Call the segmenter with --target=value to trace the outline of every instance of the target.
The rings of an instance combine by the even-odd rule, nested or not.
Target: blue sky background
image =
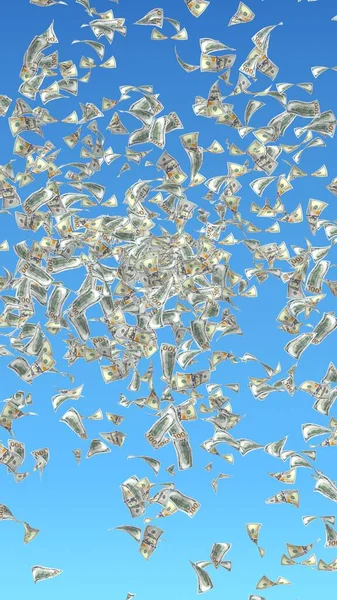
[[[124,533],[107,529],[129,523],[143,528],[142,519],[133,520],[122,501],[119,485],[132,474],[162,482],[171,480],[164,468],[176,461],[171,444],[155,454],[143,436],[155,419],[150,411],[133,406],[126,410],[117,404],[121,391],[131,398],[147,395],[145,383],[137,395],[126,390],[129,380],[106,386],[100,375],[98,362],[87,365],[79,360],[71,369],[77,385],[84,384],[83,399],[63,405],[55,415],[50,400],[57,388],[68,387],[68,380],[52,374],[36,379],[31,389],[6,367],[8,358],[1,358],[1,398],[5,399],[19,389],[33,393],[33,408],[40,416],[23,419],[13,424],[16,438],[25,442],[27,455],[24,470],[32,470],[30,451],[47,445],[52,457],[41,479],[36,471],[19,485],[1,468],[1,503],[8,505],[16,517],[41,530],[29,546],[23,544],[23,527],[13,522],[0,522],[1,557],[1,593],[15,599],[33,600],[68,598],[124,600],[128,591],[136,593],[138,600],[183,600],[196,598],[196,577],[188,561],[207,560],[213,542],[232,542],[232,548],[226,557],[233,562],[232,572],[209,570],[215,588],[206,596],[211,600],[248,598],[263,573],[274,580],[281,575],[291,580],[292,586],[271,588],[263,594],[269,599],[310,600],[334,594],[337,574],[320,572],[304,567],[281,567],[280,559],[288,544],[308,544],[322,538],[315,548],[316,556],[330,562],[337,557],[337,550],[323,549],[324,529],[320,520],[304,528],[300,516],[335,514],[335,505],[312,490],[315,482],[309,469],[298,469],[295,488],[300,490],[300,509],[287,505],[267,506],[264,500],[286,487],[266,474],[287,469],[287,464],[258,451],[242,457],[236,452],[233,466],[214,456],[212,473],[203,468],[213,457],[200,448],[201,442],[211,436],[214,428],[200,419],[186,424],[194,451],[195,468],[172,477],[180,491],[197,499],[202,507],[193,520],[181,513],[153,523],[165,529],[162,542],[148,563],[142,558],[134,541]],[[337,65],[336,23],[331,20],[337,10],[329,0],[310,3],[293,0],[249,0],[256,17],[250,24],[226,28],[239,2],[215,0],[198,20],[192,17],[182,0],[161,0],[166,16],[178,19],[188,31],[189,41],[176,43],[180,56],[189,63],[199,64],[199,37],[213,37],[237,49],[236,67],[230,79],[236,83],[237,69],[252,47],[251,36],[264,26],[284,21],[272,34],[269,55],[280,68],[277,82],[312,82],[311,65]],[[78,102],[93,102],[100,106],[102,96],[119,99],[119,84],[152,84],[165,107],[163,114],[176,110],[183,123],[185,132],[200,131],[199,144],[207,148],[215,138],[225,147],[226,138],[245,149],[254,137],[240,139],[236,132],[194,115],[191,106],[196,95],[206,96],[217,76],[198,72],[188,74],[179,67],[174,55],[174,41],[151,42],[151,27],[136,27],[132,24],[156,5],[153,0],[121,0],[119,5],[103,0],[96,0],[95,5],[100,12],[112,8],[118,17],[125,17],[128,32],[125,38],[117,34],[105,57],[115,54],[117,70],[94,69],[89,84],[81,84],[78,97],[51,103],[46,106],[55,117],[62,119],[78,106]],[[89,29],[79,28],[90,19],[81,6],[69,0],[69,5],[40,9],[24,0],[3,4],[0,25],[1,94],[16,98],[23,55],[32,38],[54,21],[60,59],[78,62],[82,54],[98,60],[94,52],[83,44],[71,45],[73,39],[94,39]],[[264,377],[264,370],[256,363],[232,365],[225,363],[213,374],[212,383],[240,382],[240,394],[229,393],[234,412],[246,415],[232,434],[266,444],[289,434],[287,449],[307,450],[301,434],[301,423],[312,422],[328,425],[328,420],[311,409],[312,399],[299,391],[291,398],[283,392],[270,395],[263,403],[255,400],[248,389],[248,376]],[[258,299],[237,299],[236,318],[245,336],[224,337],[211,349],[224,349],[240,356],[249,351],[275,367],[280,360],[284,375],[293,362],[283,349],[290,337],[278,329],[275,319],[286,302],[286,288],[280,281],[271,278],[263,285],[258,285]],[[85,455],[89,442],[83,442],[58,419],[71,405],[87,416],[99,408],[126,416],[119,429],[127,435],[123,448],[112,447],[112,453],[85,460],[78,467],[71,451],[81,446]],[[293,181],[294,189],[283,197],[289,213],[301,201],[304,213],[310,196],[329,202],[323,218],[336,219],[335,198],[324,187],[336,174],[336,141],[326,137],[327,148],[308,150],[298,166],[310,174],[325,163],[329,172],[328,179],[304,178]],[[98,174],[97,180],[107,186],[106,198],[115,193],[119,201],[118,209],[94,208],[82,216],[124,213],[124,191],[139,178],[148,179],[160,176],[155,169],[131,164],[131,170],[116,179],[124,160],[120,159]],[[310,347],[303,355],[296,373],[297,385],[307,379],[321,380],[330,360],[337,362],[335,333],[318,347]],[[288,91],[288,99],[319,99],[321,110],[336,110],[336,72],[329,71],[316,80],[312,97],[296,87]],[[281,224],[281,234],[251,234],[265,243],[274,240],[304,246],[306,236],[316,246],[328,245],[322,230],[313,239],[306,222],[300,225]],[[242,180],[240,213],[264,229],[273,223],[269,220],[257,219],[248,211],[252,200],[262,204],[247,185],[258,174],[254,173]],[[1,215],[1,237],[13,244],[22,239],[39,239],[46,234],[18,231],[13,216]],[[226,161],[244,162],[245,158],[225,155],[205,155],[202,173],[207,177],[226,173]],[[30,570],[35,563],[65,570],[59,578],[34,586]],[[336,480],[336,448],[321,448],[315,466]],[[283,109],[275,99],[262,99],[267,105],[252,118],[253,126],[262,126]],[[4,118],[0,124],[0,165],[11,159],[13,140]],[[167,136],[167,150],[180,161],[184,170],[189,173],[189,163],[176,131]],[[240,272],[252,264],[251,254],[242,245],[227,248],[233,253],[231,267]],[[263,522],[259,543],[267,551],[263,561],[245,532],[245,522]],[[60,124],[45,129],[45,136],[59,148],[63,137],[77,127]],[[157,478],[143,461],[127,460],[128,454],[157,456],[163,468]],[[60,372],[69,370],[63,360],[65,331],[52,340]],[[99,432],[114,429],[109,422],[84,421],[91,441]],[[189,191],[188,198],[209,211],[210,205],[201,199],[206,191],[202,185]],[[75,290],[80,286],[84,270],[64,274],[63,281]],[[116,152],[123,151],[127,138],[106,134],[106,139]],[[220,482],[217,496],[209,483],[221,471],[234,477]],[[242,95],[235,99],[235,112],[243,119],[244,108],[250,97]],[[2,264],[13,271],[17,259],[13,252],[1,254]],[[78,159],[77,151],[70,152],[63,144],[59,164]],[[288,173],[289,155],[281,154],[277,174]],[[335,310],[336,300],[329,293],[318,309]],[[251,89],[258,91],[270,86],[270,80],[261,75]],[[131,116],[120,114],[130,131],[140,125]],[[155,390],[161,392],[159,361],[155,358]],[[273,205],[277,192],[273,183],[266,194]],[[195,218],[186,228],[190,233],[202,227]],[[296,144],[291,126],[283,143]],[[164,329],[158,340],[172,341],[171,333]],[[32,185],[21,190],[22,201],[34,190]],[[155,162],[161,153],[154,149],[147,159]],[[92,334],[105,333],[102,325],[92,326]],[[45,321],[43,310],[37,307],[36,320]],[[336,249],[328,255],[332,263],[337,263]],[[199,360],[195,370],[206,366],[206,357]],[[160,510],[157,504],[148,510],[148,517]],[[172,36],[172,27],[166,23],[163,32]],[[285,262],[275,264],[285,271],[291,270]],[[317,313],[309,320],[314,324],[321,318]],[[116,107],[126,111],[128,102]],[[113,111],[105,116],[104,128]],[[95,308],[87,316],[98,316]],[[173,230],[166,220],[161,225]],[[3,429],[0,439],[8,440]],[[222,85],[224,95],[231,90]],[[328,278],[335,279],[334,268]]]

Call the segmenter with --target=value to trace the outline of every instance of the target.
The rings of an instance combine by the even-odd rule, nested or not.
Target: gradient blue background
[[[263,594],[272,599],[309,600],[334,595],[337,574],[320,572],[304,567],[280,567],[280,557],[286,550],[286,543],[308,544],[325,535],[320,520],[305,528],[300,516],[335,514],[335,505],[315,492],[312,471],[299,468],[295,487],[300,490],[300,509],[287,505],[265,506],[265,499],[286,487],[266,474],[287,469],[287,465],[259,451],[242,457],[236,452],[233,466],[214,456],[212,473],[202,469],[213,458],[200,448],[200,443],[212,434],[213,427],[201,420],[186,424],[194,450],[195,466],[191,471],[178,472],[174,480],[179,490],[200,500],[202,508],[193,520],[181,513],[153,523],[164,529],[163,541],[148,563],[142,558],[134,541],[124,533],[107,529],[124,524],[143,526],[142,519],[132,520],[122,501],[119,486],[131,474],[162,482],[171,480],[164,468],[176,461],[172,446],[153,454],[143,435],[153,422],[153,413],[133,406],[126,410],[117,405],[120,391],[133,399],[147,394],[145,383],[137,395],[126,390],[129,379],[107,387],[100,376],[98,362],[87,365],[79,360],[71,369],[78,385],[84,383],[84,397],[76,403],[71,401],[54,414],[50,399],[58,387],[68,387],[68,380],[52,374],[36,379],[31,389],[6,368],[8,358],[1,358],[1,398],[5,399],[19,389],[33,392],[33,408],[40,417],[28,417],[13,424],[16,437],[25,442],[28,455],[23,470],[31,470],[34,462],[29,451],[48,445],[52,457],[41,479],[36,472],[19,485],[1,468],[1,502],[9,506],[16,517],[41,530],[37,538],[26,547],[23,543],[23,527],[13,522],[0,522],[1,557],[1,595],[15,599],[54,600],[75,598],[123,600],[129,590],[140,600],[188,600],[196,597],[196,577],[188,561],[207,560],[213,542],[232,542],[232,549],[226,557],[234,562],[232,572],[209,570],[215,588],[206,597],[215,600],[248,598],[263,573],[275,580],[280,574],[290,579],[292,586],[271,588]],[[256,17],[250,24],[227,28],[228,21],[237,8],[237,0],[211,0],[210,6],[198,20],[192,17],[182,0],[161,0],[166,16],[180,20],[190,33],[188,42],[176,42],[180,56],[189,63],[199,64],[199,37],[213,37],[237,49],[237,61],[230,80],[236,82],[237,70],[252,46],[251,36],[262,27],[284,21],[272,34],[269,55],[281,67],[277,81],[301,82],[312,80],[311,65],[337,65],[335,42],[337,24],[330,21],[337,10],[329,0],[310,3],[291,0],[249,0]],[[245,149],[253,138],[240,139],[236,132],[194,115],[191,106],[196,95],[206,96],[216,76],[205,73],[186,74],[175,61],[173,41],[151,42],[151,27],[133,27],[133,23],[156,5],[153,0],[121,0],[119,5],[103,0],[96,0],[95,5],[100,12],[112,8],[117,16],[125,17],[128,28],[127,38],[117,35],[105,58],[115,54],[117,70],[94,69],[89,84],[81,84],[78,97],[47,104],[49,111],[61,120],[77,107],[79,101],[100,103],[103,96],[118,99],[120,84],[152,84],[165,106],[164,114],[176,109],[187,131],[200,131],[199,143],[206,148],[216,138],[224,147],[226,138]],[[42,10],[23,0],[1,5],[0,38],[1,81],[0,92],[16,99],[23,54],[34,35],[43,32],[54,18],[61,60],[79,60],[82,54],[98,60],[94,52],[82,44],[71,46],[72,39],[93,38],[90,30],[79,27],[90,19],[81,6],[69,0],[69,6],[56,6]],[[233,431],[236,438],[244,437],[265,444],[289,435],[287,449],[307,450],[301,434],[301,424],[308,421],[327,425],[328,420],[312,410],[312,398],[300,392],[293,397],[275,392],[263,402],[255,401],[248,388],[248,375],[265,376],[259,364],[222,365],[213,376],[213,383],[240,382],[240,394],[230,394],[234,411],[246,416]],[[259,288],[258,299],[238,299],[236,316],[245,336],[223,338],[214,346],[241,356],[248,351],[274,366],[280,361],[283,375],[293,362],[283,349],[289,337],[277,328],[275,318],[286,302],[284,284],[271,278]],[[77,466],[71,450],[81,446],[85,455],[88,445],[58,420],[70,405],[88,416],[98,409],[126,415],[119,429],[128,435],[122,449],[113,446],[110,454],[85,460]],[[335,199],[323,186],[336,175],[336,141],[327,138],[327,148],[310,150],[302,158],[300,167],[309,174],[325,163],[330,173],[327,179],[306,178],[294,180],[294,190],[283,197],[289,213],[300,201],[305,212],[309,196],[330,202],[323,218],[336,218]],[[131,170],[116,178],[124,160],[120,159],[100,173],[96,179],[107,186],[106,199],[114,192],[120,201],[118,209],[94,208],[82,216],[124,213],[123,193],[135,180],[160,177],[155,168],[138,167],[131,162]],[[335,333],[320,346],[309,348],[302,357],[296,375],[297,384],[308,378],[321,380],[331,359],[337,362]],[[313,239],[306,223],[297,226],[282,224],[280,235],[250,235],[264,243],[275,240],[304,246],[306,236],[317,246],[328,245],[322,231]],[[321,110],[336,109],[336,72],[329,71],[316,80],[313,98],[319,98]],[[40,239],[44,234],[16,230],[13,216],[1,215],[1,238],[12,244],[20,240]],[[207,177],[226,173],[226,161],[243,162],[245,158],[206,154],[201,172]],[[252,201],[259,201],[247,184],[256,174],[243,178],[241,214],[265,229],[273,223],[248,213]],[[63,569],[61,577],[34,586],[30,569],[35,563]],[[321,448],[318,453],[316,467],[336,479],[336,450]],[[267,97],[265,107],[251,119],[254,126],[261,126],[283,109],[278,102]],[[11,157],[13,140],[5,119],[1,120],[0,164],[5,164]],[[263,561],[245,531],[246,521],[263,522],[259,544],[267,550]],[[252,264],[251,254],[242,245],[227,248],[233,252],[232,267],[239,272]],[[188,158],[181,148],[178,131],[167,136],[167,150],[178,158],[188,173]],[[125,459],[129,454],[154,455],[162,461],[162,470],[157,478],[144,462]],[[77,127],[63,125],[46,127],[44,135],[59,147],[64,137]],[[113,428],[109,422],[85,421],[90,439]],[[63,332],[56,338],[52,337],[59,370],[65,371]],[[81,270],[57,278],[76,291],[85,272]],[[187,197],[218,217],[203,199],[204,186],[191,190]],[[107,144],[122,152],[128,138],[106,134]],[[336,551],[323,549],[323,540],[315,548],[316,556],[329,562],[336,558]],[[220,471],[233,475],[232,479],[220,481],[217,496],[209,483]],[[58,164],[78,160],[77,149],[72,153],[63,146]],[[1,254],[2,264],[13,271],[16,263],[13,253]],[[248,96],[235,98],[235,108],[242,120]],[[336,300],[330,294],[320,305],[319,310],[334,310]],[[288,98],[311,99],[309,95],[295,87],[288,92]],[[263,90],[271,82],[261,74],[251,90]],[[159,379],[159,362],[155,357],[155,388],[159,394],[164,389]],[[140,125],[131,116],[120,114],[130,131]],[[282,153],[277,174],[289,172],[282,160],[290,157]],[[273,184],[265,195],[273,202],[277,194]],[[284,143],[297,143],[290,127]],[[34,190],[32,185],[20,191],[23,200]],[[195,219],[186,228],[192,232],[202,225]],[[172,341],[171,333],[166,329],[158,340]],[[45,321],[43,310],[37,308],[36,320]],[[156,161],[160,153],[154,149],[147,159]],[[92,334],[104,333],[104,327],[96,324]],[[166,22],[163,32],[172,36],[172,27]],[[97,308],[87,312],[90,318],[99,315]],[[148,510],[148,516],[160,511],[157,505]],[[332,263],[337,263],[334,247],[330,254]],[[287,272],[287,263],[275,264]],[[239,230],[233,229],[234,237],[241,238]],[[162,221],[163,226],[173,230],[168,221]],[[194,368],[207,364],[202,358]],[[317,313],[310,321],[316,323],[320,317]],[[126,110],[128,101],[116,108]],[[18,170],[22,169],[21,159],[17,159]],[[231,90],[222,85],[224,95]],[[223,445],[221,452],[232,452]],[[7,440],[5,430],[0,437]]]

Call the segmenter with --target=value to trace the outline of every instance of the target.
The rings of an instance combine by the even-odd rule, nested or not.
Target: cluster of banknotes
[[[185,422],[201,420],[214,426],[213,434],[200,445],[215,461],[224,460],[232,468],[235,451],[242,456],[260,450],[288,465],[268,475],[282,484],[295,485],[298,468],[308,469],[315,481],[314,491],[337,503],[337,484],[314,464],[321,447],[337,446],[337,420],[330,414],[337,396],[337,369],[331,361],[320,383],[310,379],[296,385],[297,364],[308,347],[321,345],[337,328],[337,317],[334,311],[337,283],[329,273],[335,266],[330,258],[337,240],[337,222],[321,215],[330,203],[311,197],[293,207],[287,205],[283,196],[296,188],[296,180],[310,175],[315,183],[330,176],[324,163],[308,174],[299,167],[304,151],[325,148],[336,133],[336,116],[332,109],[321,110],[319,99],[303,100],[302,95],[314,93],[314,81],[273,83],[280,71],[268,54],[271,35],[282,35],[282,22],[264,27],[251,37],[253,46],[231,83],[236,67],[236,50],[213,38],[201,38],[199,64],[188,64],[174,48],[177,63],[190,77],[194,71],[216,75],[206,98],[198,94],[191,108],[192,115],[214,120],[208,124],[228,127],[238,141],[214,142],[203,148],[203,131],[183,132],[179,137],[185,160],[178,160],[168,148],[171,134],[185,128],[177,112],[167,112],[153,85],[119,85],[119,98],[102,97],[100,107],[91,102],[73,104],[80,88],[94,78],[97,58],[102,69],[119,69],[115,56],[104,56],[116,33],[127,36],[125,18],[115,16],[111,8],[101,13],[86,0],[77,0],[92,20],[85,24],[94,39],[75,39],[72,44],[83,44],[92,55],[60,61],[54,24],[33,38],[24,55],[18,99],[0,95],[0,116],[7,117],[16,160],[0,166],[1,213],[10,214],[26,239],[12,244],[4,239],[0,251],[15,253],[17,261],[13,273],[6,268],[0,279],[1,300],[4,306],[0,319],[6,342],[0,346],[0,355],[23,383],[32,385],[37,377],[53,373],[76,382],[72,374],[58,370],[52,338],[66,334],[64,359],[70,368],[79,359],[107,384],[126,380],[118,404],[121,409],[151,409],[155,418],[145,434],[152,455],[171,443],[173,464],[165,468],[170,477],[194,467],[192,443]],[[306,450],[286,449],[288,437],[267,443],[232,435],[232,431],[245,417],[233,411],[230,393],[240,394],[240,383],[223,380],[225,362],[232,365],[252,364],[264,371],[258,378],[250,371],[248,386],[254,399],[264,402],[272,392],[293,395],[302,390],[314,398],[313,408],[328,424],[304,423],[302,429],[304,443],[325,435],[323,442]],[[274,278],[284,285],[284,306],[275,316],[277,326],[290,338],[284,348],[287,358],[296,360],[285,373],[279,362],[275,368],[246,350],[239,357],[224,347],[228,336],[243,336],[238,308],[245,310],[247,302],[257,297],[259,286]],[[163,532],[145,512],[154,504],[161,506],[155,518],[167,518],[180,511],[192,519],[201,508],[200,501],[180,491],[172,481],[159,484],[133,474],[121,484],[122,499],[132,518],[142,518],[146,528],[123,524],[112,529],[127,533],[137,542],[141,554],[147,561],[161,543]],[[3,401],[0,425],[11,437],[0,445],[0,462],[19,484],[33,471],[42,474],[50,461],[49,447],[30,450],[35,464],[23,471],[27,445],[14,437],[14,420],[37,414],[26,410],[32,403],[32,394],[19,390]],[[58,422],[65,424],[83,445],[72,451],[79,465],[84,451],[87,459],[122,447],[127,435],[118,429],[100,432],[88,442],[86,420],[108,422],[103,430],[123,424],[124,415],[95,409],[91,415],[68,405]],[[152,27],[151,40],[187,41],[190,35],[177,19],[165,16],[163,8],[153,8],[131,25]],[[214,587],[208,568],[231,570],[232,562],[224,559],[233,543],[217,542],[211,547],[210,560],[190,562],[197,577],[197,592],[205,593]],[[308,545],[287,544],[287,553],[281,557],[281,566],[301,565],[323,571],[337,571],[337,558],[328,562],[310,553],[318,541]],[[134,181],[126,190],[119,214],[117,196],[96,179],[115,163],[121,165],[110,181],[134,169]],[[66,403],[81,400],[84,383],[49,394],[55,412]],[[303,516],[304,527],[319,518],[325,529],[325,548],[337,548],[334,516]],[[281,489],[265,500],[267,505],[287,504],[300,508],[300,489]],[[51,131],[56,123],[71,132],[63,136],[64,148],[80,155],[63,165]],[[228,155],[227,171],[207,178],[202,173],[204,163],[220,154]],[[0,504],[0,520],[11,520],[24,526],[24,543],[30,543],[40,531],[15,518],[8,507]],[[250,23],[256,14],[241,1],[228,26]],[[287,243],[287,227],[305,222],[308,237],[297,245]],[[62,569],[33,565],[31,574],[36,583],[62,574]],[[246,532],[263,559],[267,551],[258,544],[262,523],[246,523]],[[200,18],[211,3],[205,0],[183,0],[192,16]],[[162,462],[152,456],[131,454],[127,458],[140,460],[158,476]],[[70,107],[61,122],[45,106],[57,100]],[[291,584],[283,575],[273,581],[263,574],[255,589]],[[241,189],[258,197],[250,205],[251,218],[239,195]],[[31,4],[42,8],[68,4],[60,0],[30,0]],[[235,270],[236,249],[247,254],[242,273]],[[82,283],[74,290],[62,278],[73,271]],[[233,477],[220,471],[210,483],[217,494],[220,481]],[[337,67],[315,66],[311,70],[314,79]],[[238,96],[247,96],[242,118],[235,104]],[[123,137],[123,150],[115,152],[109,142]],[[324,188],[337,197],[336,176]],[[206,357],[208,366],[190,371],[197,360]],[[187,198],[197,187],[202,191],[198,203]],[[272,84],[264,89],[254,89],[265,76]],[[315,245],[313,237],[323,233],[326,245]],[[301,94],[300,98],[288,99],[287,90]],[[217,447],[228,445],[231,453],[222,454]],[[139,168],[147,169],[151,175],[139,177]],[[267,227],[258,227],[258,219],[268,219]],[[207,463],[205,471],[213,471],[213,462]],[[332,310],[319,309],[330,301]],[[276,113],[257,122],[257,116]],[[264,600],[253,593],[249,600]],[[282,231],[285,241],[274,239]],[[20,191],[30,185],[29,195]],[[40,322],[41,306],[46,318]],[[175,32],[161,33],[171,26]],[[133,118],[141,123],[135,130]]]

